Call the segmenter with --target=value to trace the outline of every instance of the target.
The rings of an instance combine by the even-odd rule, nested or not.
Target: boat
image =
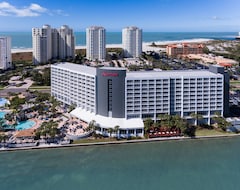
[[[235,37],[236,40],[240,40],[240,32],[237,34],[239,35]]]

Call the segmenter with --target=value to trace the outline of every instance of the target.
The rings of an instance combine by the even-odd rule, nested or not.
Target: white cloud
[[[29,7],[30,10],[40,12],[45,12],[48,10],[45,8],[40,6],[40,5],[32,3]]]
[[[50,15],[55,15],[55,14],[63,16],[69,16],[61,10],[55,10],[51,11],[46,8],[43,7],[38,4],[34,3],[30,4],[29,6],[21,7],[16,7],[7,2],[0,2],[0,16],[5,16],[22,17],[34,17],[42,15],[44,13]]]
[[[64,13],[64,11],[59,9],[57,10],[53,10],[53,14],[54,13],[58,15],[65,16],[70,16],[68,14]]]
[[[210,19],[215,20],[221,20],[223,19],[217,16],[214,16]]]

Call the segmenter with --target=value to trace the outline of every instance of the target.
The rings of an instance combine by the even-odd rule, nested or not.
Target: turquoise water
[[[213,39],[220,40],[218,39],[227,40],[233,40],[238,33],[232,32],[144,32],[144,29],[143,31],[143,42],[147,42],[168,41],[180,40],[193,39],[197,39],[201,38],[208,39]],[[12,48],[31,48],[32,46],[32,37],[31,32],[0,32],[0,36],[10,36],[12,39]],[[122,42],[122,33],[120,32],[107,32],[106,35],[106,43],[109,44],[121,44]],[[86,33],[84,32],[75,32],[76,44],[77,45],[85,45],[86,43]]]
[[[35,124],[35,122],[31,120],[26,120],[28,121],[23,121],[19,122],[17,126],[16,125],[16,130],[21,130],[28,129],[34,126]],[[3,112],[0,112],[0,118],[4,118],[4,115],[7,113]]]
[[[17,126],[16,125],[16,130],[21,130],[28,129],[34,126],[35,124],[35,122],[31,120],[26,120],[28,121],[23,121],[19,122]]]
[[[5,112],[0,112],[0,118],[4,118]]]
[[[17,190],[65,190],[67,189],[72,190],[76,189],[81,190],[161,190],[236,190],[240,188],[239,180],[240,178],[240,148],[240,137],[231,138],[204,140],[174,141],[170,142],[159,142],[140,144],[116,145],[97,146],[62,149],[32,150],[27,151],[7,152],[0,153],[0,190],[7,190],[12,189]]]

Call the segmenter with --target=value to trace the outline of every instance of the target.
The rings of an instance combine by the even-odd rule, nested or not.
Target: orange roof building
[[[204,46],[203,44],[195,44],[183,43],[181,44],[172,44],[167,46],[166,49],[167,54],[171,56],[183,55],[194,54],[203,54],[203,50]]]

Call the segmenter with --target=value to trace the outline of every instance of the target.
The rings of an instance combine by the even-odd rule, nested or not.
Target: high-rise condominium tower
[[[59,47],[58,46],[59,52],[59,58],[62,59],[69,57],[74,57],[75,47],[75,41],[73,33],[73,30],[68,27],[67,25],[63,25],[58,31],[59,35],[58,41]]]
[[[73,30],[68,27],[69,26],[64,25],[59,29],[52,28],[48,25],[45,25],[41,28],[33,28],[32,30],[33,52],[33,62],[34,64],[45,63],[51,59],[64,59],[70,57],[74,57],[75,47],[75,41],[73,33]]]
[[[124,53],[125,58],[126,57],[131,57],[135,58],[140,56],[142,52],[142,29],[140,29],[136,27],[127,27],[122,30],[122,41]]]
[[[52,58],[52,44],[51,29],[50,25],[45,25],[41,28],[33,28],[32,31],[32,37],[33,55],[33,64],[45,63]]]
[[[106,34],[105,28],[96,26],[93,26],[86,29],[86,49],[87,59],[92,60],[105,60],[106,54],[106,37],[105,32]]]
[[[12,65],[11,48],[11,38],[9,37],[0,37],[0,68],[1,70],[5,70],[11,67]]]

